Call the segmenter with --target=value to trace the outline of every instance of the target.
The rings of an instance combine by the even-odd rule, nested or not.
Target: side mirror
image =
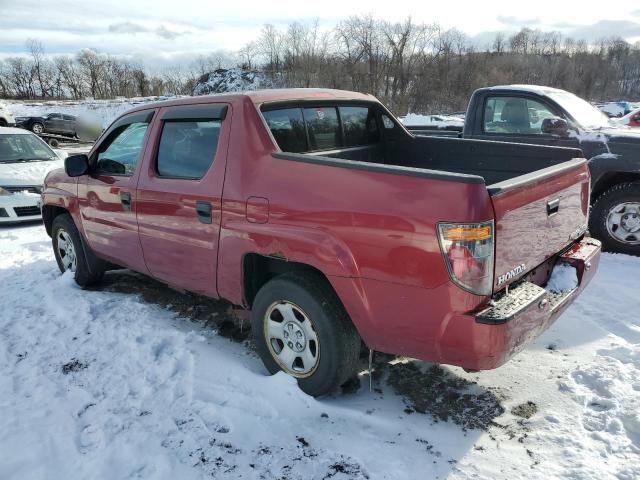
[[[569,132],[569,126],[567,121],[561,118],[555,117],[545,118],[542,123],[542,133],[563,137],[567,136]]]
[[[89,160],[87,155],[82,154],[68,156],[65,160],[65,171],[68,176],[72,177],[76,177],[80,176],[85,175],[89,172]]]

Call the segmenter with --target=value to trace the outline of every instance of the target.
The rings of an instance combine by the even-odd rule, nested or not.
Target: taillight
[[[492,293],[493,279],[494,241],[494,230],[493,221],[472,224],[462,223],[438,223],[438,230],[440,245],[451,280],[464,289],[477,295],[488,295]]]

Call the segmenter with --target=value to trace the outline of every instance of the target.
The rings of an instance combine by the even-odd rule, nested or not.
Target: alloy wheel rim
[[[304,311],[296,304],[286,301],[279,301],[273,303],[267,310],[264,320],[264,334],[267,345],[273,358],[283,371],[290,375],[300,378],[308,377],[314,373],[319,363],[320,355],[320,346],[317,334],[314,329],[311,321]]]
[[[33,132],[39,134],[43,132],[43,129],[41,125],[37,124],[36,123],[33,127]]]
[[[606,219],[606,225],[608,233],[619,242],[631,245],[635,245],[640,244],[640,202],[625,202],[617,205],[610,209]]]
[[[72,240],[69,234],[64,229],[59,229],[57,236],[57,248],[58,254],[65,271],[69,270],[75,273],[77,264],[77,260],[75,248]]]

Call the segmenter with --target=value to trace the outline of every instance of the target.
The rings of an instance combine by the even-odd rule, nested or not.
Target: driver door
[[[136,216],[136,188],[138,180],[140,159],[144,153],[146,141],[155,110],[149,110],[126,115],[112,125],[92,151],[89,158],[90,174],[83,177],[78,186],[78,195],[84,232],[90,246],[99,256],[119,265],[143,273],[148,273],[142,254]]]
[[[55,133],[60,133],[62,130],[62,114],[50,114],[44,119],[45,129],[46,132]]]

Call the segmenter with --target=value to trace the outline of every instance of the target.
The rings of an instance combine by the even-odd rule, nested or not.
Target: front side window
[[[212,165],[217,148],[221,125],[221,120],[168,120],[164,122],[158,149],[157,162],[157,171],[160,176],[175,178],[201,179]]]
[[[520,97],[496,96],[498,97],[490,97],[487,101],[484,114],[484,132],[491,133],[537,135],[543,134],[542,125],[544,119],[554,117],[554,113],[548,109],[545,105],[537,101]]]
[[[339,148],[342,146],[340,126],[338,119],[338,115],[335,107],[315,107],[303,109],[304,120],[306,124],[309,138],[309,150],[329,150]]]
[[[120,125],[112,131],[109,134],[101,144],[98,150],[96,168],[99,173],[108,174],[129,176],[133,174],[140,157],[144,141],[145,135],[149,125],[148,121],[141,121]]]
[[[339,107],[340,118],[343,126],[344,138],[344,147],[350,147],[368,145],[376,143],[380,140],[380,134],[374,110],[368,107],[354,106]]]

